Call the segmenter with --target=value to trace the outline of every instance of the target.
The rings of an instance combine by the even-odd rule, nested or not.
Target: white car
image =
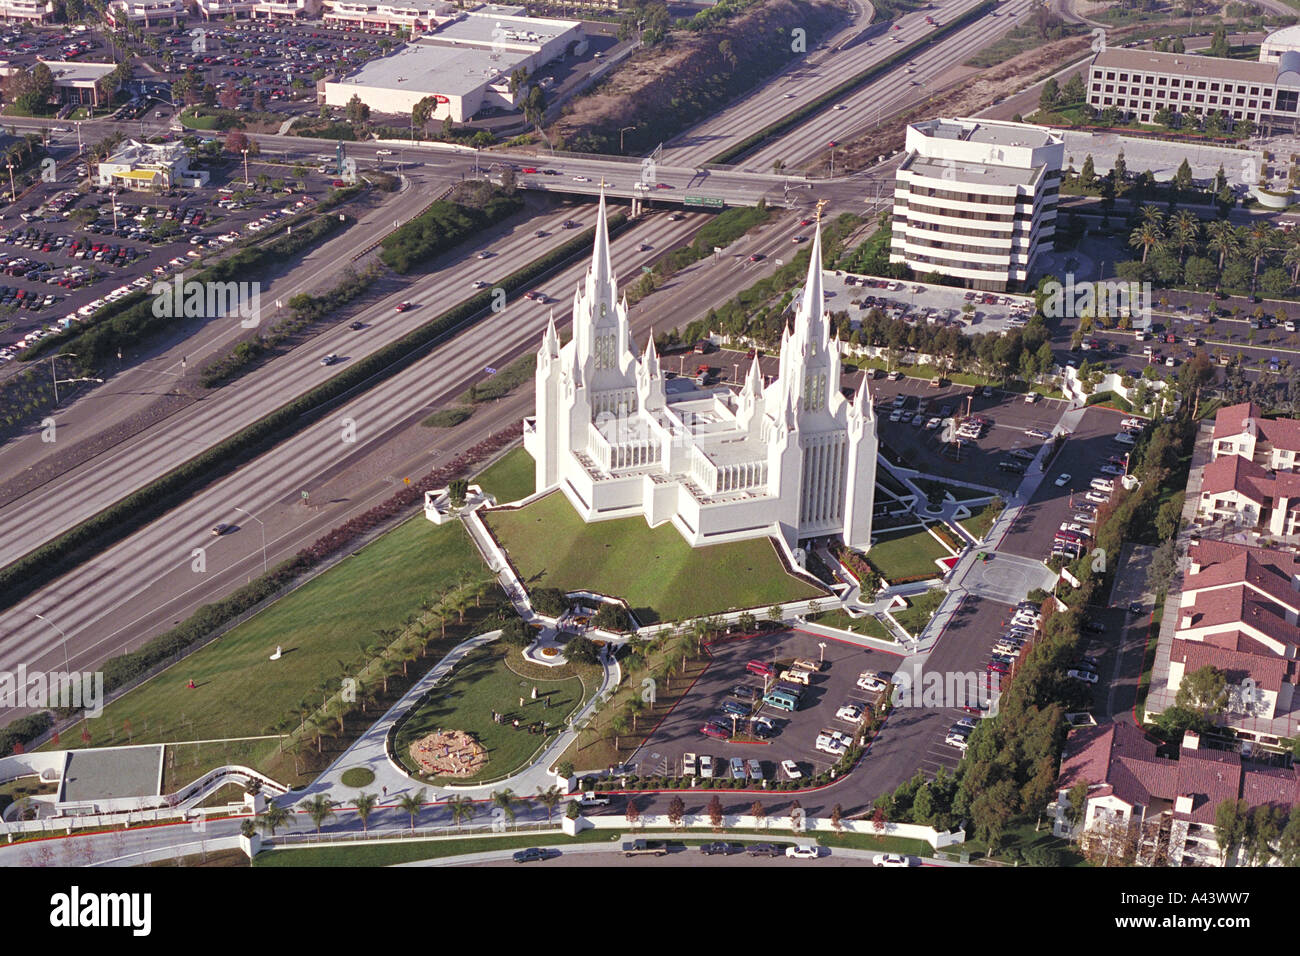
[[[574,176],[572,181],[579,182],[588,182],[591,180],[587,177],[583,176]]]
[[[820,851],[818,847],[814,846],[804,846],[792,845],[787,847],[786,852],[786,857],[794,859],[815,859],[819,857]]]
[[[1078,512],[1073,515],[1072,518],[1075,522],[1079,522],[1085,525],[1095,524],[1096,520],[1096,515],[1088,512]]]
[[[849,702],[842,705],[836,712],[836,718],[852,723],[859,723],[864,719],[865,713],[865,708],[862,704]]]
[[[1109,501],[1109,495],[1103,493],[1095,490],[1093,490],[1086,493],[1085,498],[1087,501],[1101,504]]]
[[[816,739],[815,748],[819,751],[840,757],[849,748],[847,743],[838,731],[829,731],[823,730]]]
[[[699,776],[703,778],[713,778],[713,758],[709,755],[699,755]]]
[[[802,774],[797,764],[794,760],[788,759],[781,762],[781,769],[786,778],[792,780],[796,780],[802,778]]]
[[[1071,481],[1071,475],[1067,473],[1062,473],[1056,478],[1054,483],[1058,487],[1064,487]]]
[[[1085,526],[1077,523],[1063,522],[1058,530],[1071,532],[1087,536],[1091,536],[1091,530]]]
[[[906,867],[910,866],[910,858],[899,854],[877,854],[873,859],[873,865],[879,867]]]
[[[1097,683],[1099,678],[1095,673],[1074,669],[1067,671],[1067,676],[1076,679],[1092,684]]]
[[[1103,474],[1113,476],[1122,476],[1124,473],[1124,469],[1118,466],[1111,464],[1107,464],[1100,466],[1099,471]]]
[[[476,280],[472,283],[473,289],[482,289],[487,287],[488,283],[483,280]]]
[[[1090,487],[1094,490],[1108,493],[1114,491],[1114,482],[1108,479],[1102,478],[1095,478],[1090,481]]]
[[[886,683],[880,676],[873,672],[863,672],[857,680],[856,686],[860,689],[872,692],[883,691],[886,687]]]
[[[927,430],[933,430],[939,428],[942,424],[942,419],[936,417],[932,417],[927,421],[925,426]]]
[[[949,733],[945,739],[945,743],[964,752],[969,746],[967,738],[958,734]]]
[[[1133,417],[1135,418],[1127,418],[1121,421],[1121,427],[1128,428],[1141,428],[1145,426],[1145,423],[1142,419]]]

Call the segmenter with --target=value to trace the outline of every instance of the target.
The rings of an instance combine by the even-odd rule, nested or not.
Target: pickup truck
[[[664,856],[668,852],[666,843],[663,841],[640,839],[623,843],[621,848],[626,858],[638,855],[649,855]]]

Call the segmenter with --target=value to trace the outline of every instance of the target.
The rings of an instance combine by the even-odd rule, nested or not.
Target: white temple
[[[766,386],[756,358],[739,392],[700,389],[688,378],[665,379],[651,334],[640,359],[632,349],[626,301],[620,301],[611,264],[605,202],[602,194],[592,260],[584,284],[574,293],[574,339],[561,348],[552,315],[537,357],[535,417],[524,421],[524,445],[536,462],[536,491],[560,489],[586,522],[640,515],[653,527],[670,520],[692,547],[777,534],[793,549],[802,538],[836,535],[852,548],[868,549],[871,535],[877,450],[875,419],[865,380],[851,400],[840,393],[841,356],[830,338],[823,297],[819,225],[812,244],[809,272],[792,331],[783,330],[778,377]]]

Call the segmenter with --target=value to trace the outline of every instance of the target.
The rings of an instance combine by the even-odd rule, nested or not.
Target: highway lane
[[[394,475],[368,465],[359,497],[353,492],[331,497],[329,488],[306,507],[299,492],[348,469],[377,449],[394,427],[423,417],[434,404],[454,395],[483,374],[481,369],[538,346],[551,307],[518,299],[498,315],[485,318],[475,330],[471,350],[463,337],[452,340],[381,385],[348,401],[289,440],[225,478],[87,563],[0,615],[0,671],[21,663],[46,669],[63,665],[63,647],[56,632],[33,615],[44,612],[68,634],[71,665],[85,668],[140,641],[219,592],[223,593],[261,571],[262,556],[258,531],[236,508],[244,508],[266,522],[268,558],[277,561],[350,515],[391,494]],[[616,268],[631,279],[656,253],[684,240],[700,223],[655,215],[613,241]],[[562,302],[570,296],[587,265],[585,259],[546,284]],[[476,415],[461,442],[470,445],[501,424]],[[427,446],[419,452],[426,468],[452,450],[437,448],[437,434],[425,432]],[[218,519],[244,525],[242,532],[214,539],[207,531]],[[206,570],[192,570],[192,550],[204,546]],[[345,441],[343,419],[355,422],[355,441]],[[656,248],[641,252],[643,242]],[[0,723],[14,715],[0,713]]]
[[[750,171],[771,170],[778,160],[797,169],[826,152],[829,142],[845,142],[863,134],[890,116],[912,106],[954,79],[949,74],[960,70],[959,64],[1012,29],[1032,6],[1031,0],[1008,0],[1000,5],[998,17],[986,16],[957,32],[920,50],[903,65],[841,100],[843,111],[834,107],[810,118],[791,131],[739,162],[739,168]],[[890,41],[876,42],[875,47],[897,46]],[[959,11],[945,12],[939,18],[956,16]],[[881,56],[894,52],[886,48]]]
[[[942,25],[978,5],[982,0],[950,0],[939,4],[937,10],[907,14],[897,21],[898,30],[891,29],[889,24],[880,24],[880,29],[862,30],[863,38],[839,50],[811,51],[806,58],[733,106],[679,135],[664,146],[660,160],[669,164],[703,164],[721,152],[833,88],[846,79],[871,67],[932,32],[936,28],[924,21],[926,16],[932,16]],[[959,32],[956,37],[966,37],[981,24],[976,23]]]
[[[135,363],[108,377],[104,385],[75,399],[51,415],[62,432],[62,442],[47,443],[36,440],[14,440],[0,446],[0,503],[11,501],[17,489],[12,480],[66,450],[69,443],[112,427],[147,409],[159,396],[175,389],[181,374],[181,358],[186,358],[189,368],[198,369],[230,347],[248,331],[235,322],[215,319],[162,345],[153,345],[142,361],[128,349],[123,360]],[[394,199],[367,212],[361,220],[305,255],[294,270],[265,282],[260,290],[264,327],[271,325],[277,299],[286,301],[301,292],[324,289],[350,260],[392,230],[394,222],[405,222],[428,204],[430,194],[447,184],[406,178],[402,189]],[[191,277],[198,269],[188,271]]]
[[[498,429],[513,425],[533,409],[533,391],[525,387],[500,402],[478,408],[470,421],[448,434],[424,430],[416,424],[431,408],[483,377],[483,366],[497,367],[538,345],[550,307],[518,300],[498,319],[487,320],[475,330],[472,358],[466,358],[465,339],[453,340],[397,376],[352,401],[104,553],[0,615],[0,670],[24,661],[30,669],[62,667],[64,651],[57,632],[33,616],[44,612],[69,634],[69,656],[74,667],[88,668],[178,622],[200,605],[224,595],[262,571],[261,529],[234,508],[245,508],[266,524],[267,559],[271,564],[294,553],[331,528],[393,494],[403,477],[417,477]],[[743,240],[739,251],[699,262],[633,310],[632,327],[639,346],[650,327],[662,330],[681,325],[720,304],[776,267],[774,261],[794,247],[790,237],[804,229],[794,217],[784,217]],[[672,222],[662,215],[614,240],[615,263],[626,284],[635,276],[639,264],[683,241],[698,223]],[[556,323],[568,322],[572,293],[588,265],[585,260],[544,285],[561,302]],[[346,416],[357,422],[357,443],[346,446],[340,441],[340,420]],[[218,519],[240,525],[240,531],[215,540],[206,531]],[[191,571],[191,550],[206,548],[206,572]],[[755,251],[767,256],[760,264],[747,261]],[[311,506],[301,501],[301,490],[309,490]],[[0,712],[0,724],[18,715]],[[641,253],[642,242],[655,248]],[[666,357],[666,370],[677,364]]]
[[[455,259],[422,276],[410,286],[347,318],[363,321],[368,328],[356,333],[341,320],[300,346],[120,444],[0,507],[0,563],[10,562],[299,395],[336,374],[339,368],[320,366],[321,355],[336,352],[344,362],[355,361],[410,332],[454,304],[473,296],[472,280],[497,282],[534,258],[568,241],[575,233],[562,227],[563,220],[576,216],[590,223],[592,216],[562,210],[516,224],[503,238],[493,243],[493,258],[481,260],[468,255],[474,245],[455,250]],[[397,302],[407,299],[418,305],[407,313],[394,312]],[[41,435],[35,432],[16,444],[41,446]],[[99,400],[91,397],[87,403],[93,413]],[[548,234],[540,239],[533,234],[539,228]],[[227,323],[239,331],[237,318]],[[696,216],[690,222],[693,228],[701,221]]]

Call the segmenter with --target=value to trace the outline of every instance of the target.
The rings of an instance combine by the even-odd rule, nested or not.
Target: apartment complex
[[[1137,49],[1109,49],[1096,54],[1089,69],[1088,103],[1097,110],[1116,108],[1122,115],[1149,124],[1163,107],[1175,112],[1202,114],[1221,112],[1237,120],[1250,119],[1260,131],[1295,131],[1300,128],[1300,52],[1284,51],[1272,62],[1256,62],[1187,54],[1162,53]]]
[[[1268,805],[1286,814],[1300,799],[1300,775],[1297,770],[1254,763],[1236,751],[1216,749],[1192,730],[1185,733],[1177,760],[1157,756],[1157,742],[1147,737],[1140,728],[1123,722],[1071,730],[1063,752],[1057,798],[1048,809],[1055,811],[1054,834],[1107,841],[1116,854],[1135,851],[1137,863],[1164,863],[1173,867],[1221,865],[1225,862],[1216,838],[1215,811],[1223,801],[1244,800],[1251,809]],[[1086,805],[1077,831],[1067,822],[1068,791],[1079,784],[1087,785]]]
[[[1037,257],[1052,248],[1064,148],[1062,136],[1047,128],[1017,123],[969,119],[938,119],[910,125],[906,134],[906,155],[898,170],[893,210],[890,261],[908,265],[917,274],[937,273],[961,279],[968,288],[999,292],[1028,285]]]
[[[1204,468],[1197,506],[1197,516],[1207,521],[1229,521],[1243,528],[1262,530],[1274,535],[1290,535],[1300,533],[1300,431],[1300,421],[1292,419],[1264,419],[1260,408],[1251,402],[1220,409],[1216,416],[1212,442],[1213,460]]]
[[[53,21],[53,0],[0,0],[0,20],[7,22],[21,22],[31,24],[43,24]]]

